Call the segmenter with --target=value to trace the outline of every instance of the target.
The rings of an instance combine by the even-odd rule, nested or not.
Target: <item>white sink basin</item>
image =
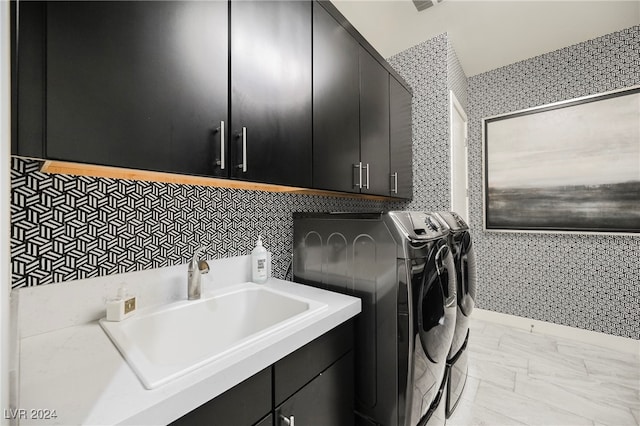
[[[226,360],[230,357],[239,356],[243,350],[250,350],[250,346],[273,337],[300,322],[327,308],[326,304],[295,296],[253,283],[243,283],[206,295],[198,301],[180,301],[158,308],[139,312],[132,317],[120,322],[110,322],[105,319],[100,320],[101,326],[138,376],[147,389],[152,389],[205,365]]]

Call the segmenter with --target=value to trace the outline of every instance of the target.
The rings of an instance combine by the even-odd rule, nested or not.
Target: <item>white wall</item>
[[[357,30],[386,58],[447,32],[467,77],[519,61],[636,25],[640,22],[640,2],[624,0],[531,1],[444,1],[419,13],[411,1],[387,0],[365,1],[343,0],[331,1]]]
[[[0,209],[0,355],[0,409],[9,408],[9,351],[8,347],[9,337],[9,308],[10,274],[9,229],[10,217],[10,191],[9,186],[10,176],[9,172],[10,160],[10,29],[10,3],[6,0],[0,0],[0,114],[0,197],[2,201]],[[0,423],[4,425],[6,423],[5,416],[1,416]]]

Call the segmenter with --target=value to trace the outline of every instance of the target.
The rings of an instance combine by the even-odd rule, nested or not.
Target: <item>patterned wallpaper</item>
[[[630,29],[553,52],[466,79],[446,33],[393,56],[389,61],[414,88],[414,156],[418,157],[420,186],[408,208],[432,210],[449,207],[449,151],[447,90],[452,90],[469,115],[470,158],[469,171],[471,198],[470,210],[472,233],[478,255],[478,307],[494,311],[637,339],[640,335],[640,237],[563,234],[487,233],[482,231],[482,118],[499,114],[577,97],[640,84],[640,44],[638,26]]]
[[[388,59],[388,61],[413,89],[413,97],[412,110],[414,194],[412,201],[398,208],[429,211],[446,210],[450,209],[450,159],[449,136],[449,97],[448,60],[449,44],[448,37],[445,33],[406,50]]]
[[[462,68],[451,42],[448,42],[448,68],[447,75],[449,88],[452,90],[463,109],[467,112],[468,110],[468,80]]]
[[[497,233],[482,231],[482,118],[513,111],[640,84],[640,26],[630,28],[469,78],[469,169],[471,196],[470,212],[473,231],[472,235],[478,255],[478,281],[479,288],[477,304],[480,308],[636,339],[640,337],[640,236],[611,236],[568,234]]]

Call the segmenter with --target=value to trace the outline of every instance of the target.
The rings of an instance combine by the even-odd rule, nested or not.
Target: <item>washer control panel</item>
[[[448,230],[443,227],[436,217],[429,213],[425,212],[399,211],[394,212],[389,212],[389,215],[393,220],[396,225],[408,239],[413,240],[423,241],[436,239],[448,234]]]
[[[461,216],[454,212],[446,211],[440,211],[435,213],[436,216],[442,220],[447,227],[452,231],[458,231],[467,230],[470,228],[467,224],[462,218]]]

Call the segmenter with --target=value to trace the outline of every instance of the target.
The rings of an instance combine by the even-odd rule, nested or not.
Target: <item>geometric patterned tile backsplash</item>
[[[187,263],[195,249],[204,244],[211,244],[206,253],[207,257],[216,258],[249,254],[255,243],[256,236],[260,233],[266,247],[272,252],[274,276],[284,276],[289,262],[292,243],[292,211],[381,211],[393,203],[208,187],[115,179],[39,173],[41,162],[13,157],[12,162],[12,224],[11,229],[12,287],[32,286]]]

